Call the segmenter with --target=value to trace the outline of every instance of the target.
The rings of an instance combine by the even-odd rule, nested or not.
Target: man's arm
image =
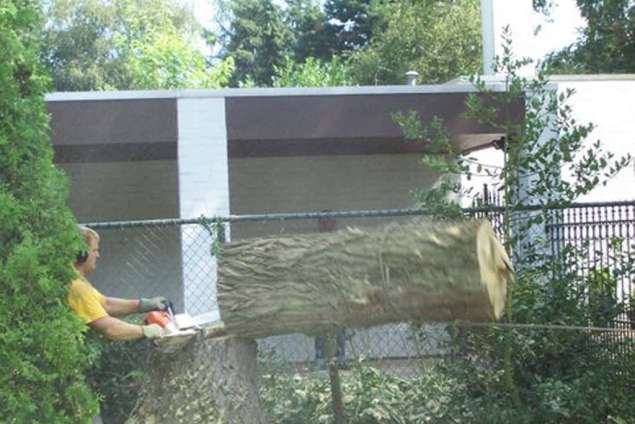
[[[140,299],[125,299],[110,297],[106,297],[106,302],[104,306],[105,309],[108,314],[113,317],[119,317],[139,312]]]
[[[123,316],[139,312],[148,312],[154,310],[164,310],[167,306],[167,301],[164,297],[160,296],[159,297],[135,299],[123,299],[111,297],[106,297],[106,302],[104,308],[109,315],[117,317]]]
[[[162,333],[162,328],[155,324],[146,326],[134,325],[110,316],[107,316],[93,321],[89,324],[91,328],[99,332],[109,339],[119,341],[140,339],[144,337],[151,338],[160,337]]]

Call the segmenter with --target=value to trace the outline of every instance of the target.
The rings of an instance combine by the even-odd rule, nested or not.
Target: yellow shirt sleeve
[[[87,324],[108,315],[105,309],[106,298],[83,277],[79,277],[72,281],[68,296],[68,303],[72,310]]]

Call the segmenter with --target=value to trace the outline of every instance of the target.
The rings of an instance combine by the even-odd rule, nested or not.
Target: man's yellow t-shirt
[[[108,315],[105,309],[106,299],[97,289],[95,289],[83,276],[79,275],[72,281],[68,297],[68,301],[72,310],[87,324],[104,317]]]

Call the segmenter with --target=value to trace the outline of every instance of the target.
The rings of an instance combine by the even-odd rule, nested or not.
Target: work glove
[[[157,310],[163,310],[167,309],[167,298],[160,296],[159,297],[147,298],[140,298],[139,308],[138,312],[147,312]]]
[[[151,325],[146,325],[142,326],[142,329],[144,337],[149,339],[153,339],[162,337],[164,332],[163,328],[160,325],[156,324],[149,324]]]

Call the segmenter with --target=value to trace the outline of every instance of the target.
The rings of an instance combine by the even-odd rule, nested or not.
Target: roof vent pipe
[[[417,71],[412,70],[407,72],[406,71],[405,77],[406,75],[406,85],[413,86],[415,86],[417,82],[417,78],[419,75]]]

